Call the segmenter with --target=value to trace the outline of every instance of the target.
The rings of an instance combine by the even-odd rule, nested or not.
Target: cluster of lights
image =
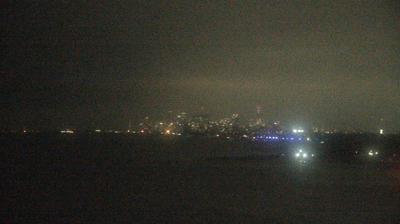
[[[303,138],[301,137],[286,137],[270,136],[257,136],[257,139],[266,140],[266,141],[273,140],[281,140],[296,141],[294,140],[299,141],[303,141]]]
[[[69,129],[65,129],[67,130],[61,130],[60,133],[65,134],[74,134],[74,131]]]
[[[298,133],[304,133],[304,130],[302,129],[293,129],[292,132],[297,134]]]
[[[295,153],[295,157],[299,159],[306,159],[310,156],[312,157],[316,156],[314,154],[310,154],[310,155],[306,152],[304,152],[301,148],[299,151]]]
[[[379,154],[378,151],[376,151],[370,150],[368,153],[368,155],[372,157],[373,156],[377,156]]]
[[[172,130],[168,129],[167,129],[163,132],[161,132],[161,134],[166,135],[175,135],[180,136],[183,134],[174,132]]]

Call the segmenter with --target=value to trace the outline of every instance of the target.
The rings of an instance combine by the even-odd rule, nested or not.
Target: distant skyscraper
[[[256,113],[257,111],[256,117],[256,121],[255,119],[256,126],[265,126],[265,123],[262,117],[262,110],[261,106],[257,105],[256,108]]]
[[[384,119],[382,118],[380,118],[378,127],[379,133],[379,134],[383,135],[384,133],[384,128],[383,130],[384,126]]]
[[[194,133],[204,133],[207,131],[209,124],[209,116],[206,114],[201,114],[193,116],[189,124],[190,130]]]
[[[256,108],[257,116],[261,116],[261,106],[257,105]]]
[[[131,124],[131,119],[129,119],[128,130],[128,132],[131,132],[132,129]]]

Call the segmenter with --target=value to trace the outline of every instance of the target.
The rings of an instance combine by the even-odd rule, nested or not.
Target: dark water
[[[99,136],[97,137],[55,137],[3,139],[2,149],[2,197],[1,216],[5,223],[144,223],[400,223],[400,199],[398,182],[394,177],[400,170],[392,166],[384,166],[368,161],[348,163],[318,160],[304,164],[300,164],[284,156],[276,156],[280,149],[268,148],[241,142],[227,142],[203,139],[192,140],[178,139],[146,139]]]

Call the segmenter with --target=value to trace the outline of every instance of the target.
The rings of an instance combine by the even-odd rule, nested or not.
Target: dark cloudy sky
[[[384,118],[385,129],[398,131],[400,126],[400,4],[396,1],[193,1],[101,1],[88,0],[84,1],[11,1],[1,3],[1,97],[0,121],[2,128],[25,127],[94,127],[125,128],[129,118],[137,122],[146,115],[159,116],[169,110],[197,113],[201,108],[217,116],[228,115],[236,111],[247,117],[254,116],[257,104],[261,106],[265,117],[269,120],[280,119],[290,126],[297,123],[340,128],[350,127],[371,130],[376,129],[380,118]]]

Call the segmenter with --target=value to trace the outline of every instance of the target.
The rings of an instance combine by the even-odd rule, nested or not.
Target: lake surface
[[[288,149],[261,146],[243,142],[238,142],[203,139],[149,139],[104,137],[69,137],[22,139],[6,140],[1,147],[4,160],[2,164],[2,201],[1,212],[3,220],[11,223],[22,222],[52,223],[56,222],[71,223],[330,223],[400,223],[400,198],[398,181],[395,177],[400,170],[393,166],[385,166],[372,162],[344,162],[319,159],[303,163],[293,160]]]

